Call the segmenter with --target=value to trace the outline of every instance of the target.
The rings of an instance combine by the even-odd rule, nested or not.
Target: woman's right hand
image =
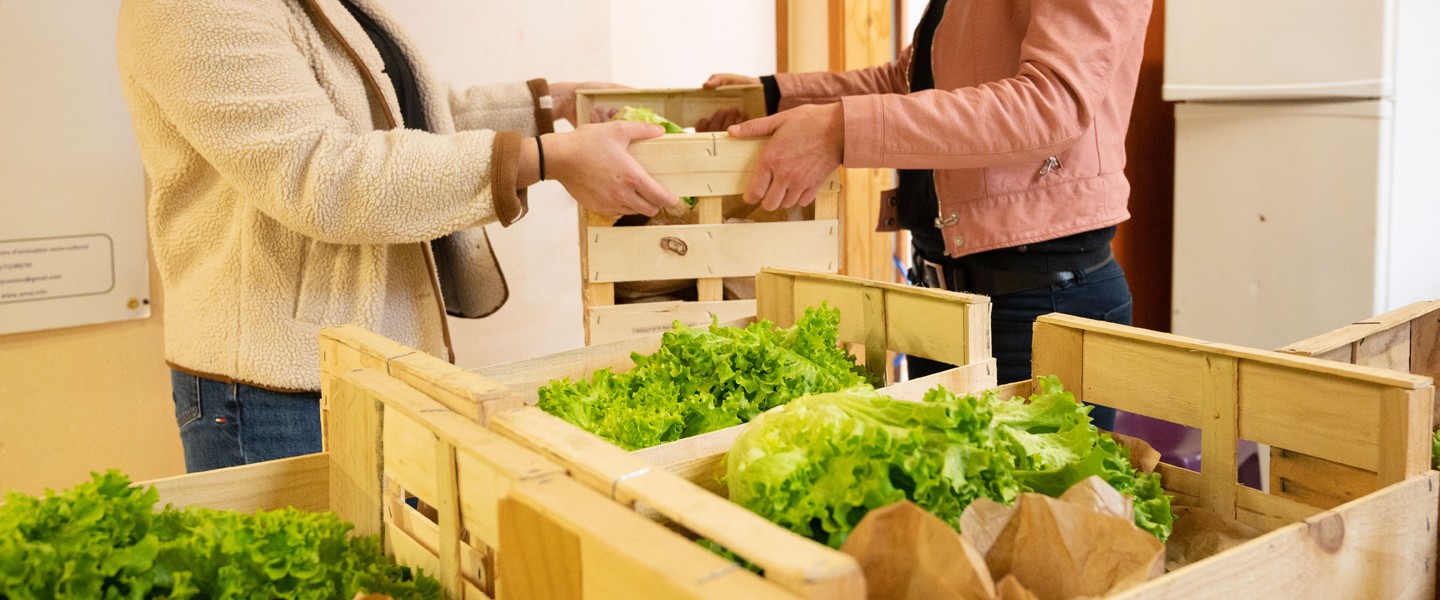
[[[547,134],[542,141],[544,145],[547,177],[560,181],[565,188],[586,210],[605,215],[641,214],[652,217],[663,209],[679,202],[679,198],[668,192],[651,177],[627,151],[631,142],[660,137],[665,133],[661,126],[646,123],[621,121],[583,125],[570,133]]]
[[[721,74],[715,74],[709,77],[702,87],[705,89],[715,89],[723,86],[736,85],[758,85],[762,82],[756,77],[727,73]]]

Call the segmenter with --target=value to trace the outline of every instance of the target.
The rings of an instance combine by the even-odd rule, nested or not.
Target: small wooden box
[[[1160,470],[1164,487],[1182,503],[1205,507],[1265,531],[1263,536],[1114,596],[1118,598],[1210,598],[1329,597],[1432,598],[1436,540],[1434,529],[1440,475],[1430,470],[1428,436],[1434,389],[1429,378],[1206,342],[1060,315],[1048,315],[1035,324],[1034,372],[1056,375],[1079,399],[1203,429],[1202,473],[1162,463]],[[765,569],[766,579],[805,599],[864,598],[863,581],[838,554],[763,521],[712,493],[714,470],[694,466],[717,462],[730,445],[728,440],[675,453],[664,445],[630,454],[528,406],[495,415],[490,428],[563,466],[579,482],[691,536],[708,538]],[[1235,448],[1242,438],[1377,472],[1382,489],[1340,507],[1328,509],[1238,485]],[[545,569],[525,573],[532,584],[575,576],[574,565],[510,554],[510,559]],[[1003,387],[1004,393],[1029,394],[1029,381]],[[546,517],[529,511],[526,517],[544,521]]]
[[[750,276],[765,266],[835,273],[840,267],[839,182],[834,176],[819,189],[813,210],[805,211],[806,219],[769,222],[725,222],[725,201],[744,192],[765,139],[736,140],[723,133],[672,134],[632,144],[630,153],[669,193],[696,198],[692,216],[674,217],[685,223],[616,227],[614,216],[592,214],[581,207],[579,216],[583,304],[587,344],[599,344],[665,330],[675,319],[694,326],[709,322],[712,315],[726,321],[754,314],[753,299],[725,299],[724,279]],[[646,107],[686,128],[724,108],[738,109],[751,119],[765,115],[763,91],[759,86],[742,86],[708,90],[689,89],[580,91],[576,97],[580,124],[587,124],[594,108]],[[617,304],[615,285],[662,282],[695,279],[696,300]]]
[[[1435,378],[1440,376],[1440,300],[1417,303],[1298,342],[1285,346],[1281,352],[1385,369]],[[1336,506],[1374,491],[1378,485],[1375,471],[1355,468],[1287,450],[1271,450],[1270,477],[1271,493],[1323,507]],[[1440,415],[1432,415],[1431,430],[1440,424]]]

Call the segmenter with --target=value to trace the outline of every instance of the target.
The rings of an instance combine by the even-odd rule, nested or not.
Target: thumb
[[[648,123],[633,121],[621,121],[615,123],[620,126],[621,132],[631,141],[643,140],[657,138],[664,135],[665,130],[662,126]]]
[[[722,74],[712,74],[702,85],[702,89],[714,89],[725,84],[727,78]]]
[[[784,121],[779,114],[767,117],[746,121],[732,126],[727,129],[727,134],[732,137],[739,138],[748,138],[763,137],[773,135],[779,128]]]

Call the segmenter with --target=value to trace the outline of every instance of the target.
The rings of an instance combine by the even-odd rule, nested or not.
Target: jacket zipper
[[[343,36],[317,0],[306,0],[321,23],[343,48],[361,74],[362,79],[369,90],[383,105],[382,113],[385,118],[388,129],[397,128],[398,121],[391,108],[384,100],[385,96],[373,74],[361,59],[358,53]],[[442,338],[446,350],[448,363],[455,363],[455,356],[448,324],[448,315],[445,310],[439,285],[437,268],[432,248],[428,242],[420,242],[429,274],[432,291],[439,313]]]
[[[948,216],[944,216],[944,208],[938,190],[935,170],[932,169],[930,182],[932,189],[932,193],[936,199],[936,214],[935,225],[941,232],[942,240],[945,236],[944,227],[956,224],[958,220],[958,214],[952,213]],[[942,27],[946,12],[942,11],[929,41],[929,55],[932,83],[932,89],[939,87],[936,80],[935,59],[935,46],[939,31]],[[927,12],[934,6],[927,3]],[[912,52],[911,60],[913,74],[913,63],[914,57]],[[947,241],[946,246],[950,245]]]

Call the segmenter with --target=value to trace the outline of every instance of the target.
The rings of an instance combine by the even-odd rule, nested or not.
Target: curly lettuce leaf
[[[593,373],[589,379],[553,381],[539,391],[539,408],[629,450],[648,447],[748,422],[761,413],[801,395],[839,390],[869,381],[868,375],[838,343],[839,310],[826,306],[806,310],[792,327],[781,329],[764,320],[740,329],[712,324],[706,328],[691,328],[677,322],[662,338],[660,349],[648,356],[634,354],[635,367],[623,374],[604,369]]]
[[[660,115],[650,108],[625,106],[610,120],[615,121],[628,121],[643,122],[662,126],[666,133],[684,133],[684,128]]]
[[[991,391],[979,396],[958,396],[941,387],[931,390],[920,403],[895,400],[867,387],[803,397],[761,415],[746,426],[728,455],[726,481],[731,500],[797,533],[838,548],[867,511],[907,498],[959,529],[959,515],[975,498],[985,497],[1008,505],[1022,492],[1032,491],[1057,496],[1086,477],[1096,474],[1135,500],[1136,524],[1163,541],[1169,534],[1174,517],[1157,475],[1139,473],[1129,466],[1127,450],[1089,423],[1089,408],[1076,402],[1053,377],[1038,379],[1038,393],[1027,398],[1001,399]]]

